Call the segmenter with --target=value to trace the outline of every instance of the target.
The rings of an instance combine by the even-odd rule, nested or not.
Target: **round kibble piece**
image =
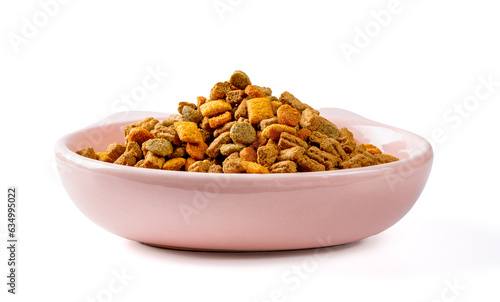
[[[230,78],[230,84],[233,85],[238,88],[243,90],[249,85],[251,85],[251,82],[248,76],[242,71],[236,70]]]
[[[256,132],[252,125],[248,123],[242,122],[236,122],[231,128],[230,132],[230,136],[234,143],[238,144],[247,145],[248,145],[254,142],[256,138]]]

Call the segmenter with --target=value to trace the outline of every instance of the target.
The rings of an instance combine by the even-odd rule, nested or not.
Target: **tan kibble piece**
[[[235,152],[239,152],[246,147],[244,146],[246,145],[236,144],[223,144],[220,149],[220,153],[225,156],[227,156]]]
[[[306,151],[306,149],[302,147],[298,146],[282,150],[280,152],[277,159],[279,161],[291,161],[298,162],[304,155]]]
[[[210,93],[210,94],[209,98],[213,100],[223,99],[226,97],[226,93],[230,91],[231,89],[231,84],[228,82],[219,82],[215,84]]]
[[[227,157],[223,162],[222,165],[224,174],[225,173],[243,173],[247,171],[241,166],[241,162],[244,161],[240,158],[239,158],[237,153],[233,153]]]
[[[106,152],[109,157],[113,162],[117,160],[126,150],[126,148],[125,146],[118,143],[114,143],[107,146]]]
[[[266,145],[268,138],[262,135],[262,131],[257,131],[256,134],[256,139],[252,145],[254,148],[258,148],[258,147]]]
[[[138,161],[137,162],[134,166],[135,167],[145,168],[144,167],[144,161],[146,160],[142,159]]]
[[[312,133],[312,131],[308,129],[303,128],[298,131],[297,132],[296,136],[305,141],[306,140],[307,140]]]
[[[280,123],[283,124],[293,127],[297,126],[299,124],[301,117],[301,115],[299,111],[291,106],[287,104],[280,106],[278,110],[277,111],[277,116]]]
[[[352,132],[351,132],[346,128],[344,127],[339,130],[339,134],[337,138],[337,141],[339,141],[341,145],[343,150],[347,153],[351,153],[355,148],[357,144],[354,139]]]
[[[92,159],[97,159],[96,154],[93,148],[91,147],[84,147],[86,148],[76,151],[76,153],[82,156]]]
[[[241,159],[245,160],[246,161],[257,162],[257,153],[254,147],[252,145],[241,150],[239,154]]]
[[[276,162],[279,153],[279,149],[275,146],[271,145],[268,145],[260,147],[257,150],[257,163],[261,164],[262,166],[269,167]]]
[[[182,142],[179,137],[176,130],[174,125],[173,124],[167,127],[161,126],[150,132],[157,138],[163,138],[167,140],[174,146],[181,146]]]
[[[281,133],[286,132],[292,135],[296,134],[296,129],[289,126],[281,124],[274,124],[269,126],[268,126],[262,131],[262,135],[271,139],[275,140],[279,140],[281,135]]]
[[[229,81],[231,85],[243,90],[249,85],[251,85],[251,83],[250,79],[243,71],[237,70],[231,76]]]
[[[324,171],[326,170],[324,165],[321,164],[315,160],[312,159],[304,155],[298,163],[298,170],[302,172],[307,172]]]
[[[271,166],[269,170],[270,170],[271,173],[293,173],[297,172],[297,165],[296,163],[292,161],[287,160],[285,161],[281,161],[277,162]]]
[[[260,131],[261,130],[263,130],[270,125],[277,124],[279,123],[279,121],[277,117],[273,117],[268,119],[262,120],[259,124]]]
[[[335,169],[338,165],[340,161],[340,158],[329,153],[321,150],[318,148],[314,146],[312,146],[306,151],[306,155],[310,158],[325,166],[326,170],[330,170]]]
[[[222,166],[217,164],[214,164],[210,166],[207,172],[210,173],[223,173],[223,169]]]
[[[96,155],[96,159],[100,161],[111,163],[113,162],[109,156],[108,156],[106,152],[96,152],[95,155]]]
[[[212,116],[214,117],[209,118],[209,126],[214,129],[219,127],[232,120],[231,112],[227,111],[226,112],[217,116]]]
[[[206,154],[212,158],[215,158],[220,155],[220,149],[222,145],[230,143],[231,141],[230,132],[226,132],[221,134],[216,138],[215,138],[209,146],[206,152]]]
[[[203,142],[203,138],[202,135],[198,129],[198,127],[195,123],[191,122],[176,122],[174,125],[180,140],[187,143],[199,143]]]
[[[315,131],[321,123],[321,119],[317,113],[307,108],[302,112],[300,120],[300,126],[303,128],[310,129],[308,130]]]
[[[376,164],[376,160],[373,155],[369,154],[372,156],[367,156],[368,152],[362,154],[358,154],[351,158],[347,160],[340,163],[340,167],[344,169],[349,168],[356,168],[360,167],[369,166]]]
[[[302,147],[306,149],[308,148],[308,144],[303,140],[302,140],[296,136],[286,132],[282,132],[279,139],[278,146],[283,149],[285,149],[293,147],[298,146]]]
[[[286,91],[281,94],[281,95],[279,99],[280,103],[287,104],[291,106],[301,112],[307,108],[312,109],[310,106],[303,103],[297,99],[297,98],[287,91]]]
[[[257,163],[248,161],[242,161],[241,164],[241,166],[245,169],[247,173],[259,174],[263,174],[270,173],[268,169],[268,168],[265,167]]]
[[[375,146],[371,144],[364,144],[365,147],[367,152],[371,153],[372,154],[382,154],[382,151],[378,148]]]
[[[187,106],[195,110],[197,109],[197,105],[193,103],[187,102],[179,102],[178,108],[177,109],[179,113],[179,114],[184,115],[183,112],[183,108]]]
[[[128,166],[133,166],[135,165],[137,161],[134,155],[130,153],[126,152],[125,151],[115,162],[114,160],[114,164],[116,164]]]
[[[206,98],[202,96],[198,96],[197,99],[197,108],[201,108],[199,107],[204,104],[207,100]]]
[[[262,98],[256,98],[248,99],[247,102],[248,117],[251,124],[259,124],[262,120],[270,118],[274,116],[271,103],[267,96]]]
[[[165,170],[179,171],[182,169],[186,162],[186,159],[182,158],[178,157],[180,158],[173,158],[167,161],[163,164],[162,169]]]
[[[159,156],[151,152],[148,152],[145,157],[144,166],[144,168],[159,169],[161,169],[166,160],[165,157]]]
[[[178,147],[174,148],[173,152],[171,153],[169,157],[171,158],[186,157],[187,153],[186,151],[186,147],[184,146],[180,146],[182,147]]]
[[[142,148],[144,154],[147,154],[147,152],[151,152],[155,154],[156,155],[166,157],[164,156],[169,156],[173,151],[173,147],[171,143],[167,140],[163,138],[155,138],[147,141],[143,143]]]
[[[247,99],[243,99],[242,101],[237,108],[234,114],[236,120],[242,117],[247,118],[248,118],[248,112],[247,103]]]
[[[397,161],[399,160],[398,158],[388,154],[374,154],[374,156],[376,160],[376,164],[390,163],[391,162]]]
[[[188,169],[189,172],[200,172],[207,173],[211,165],[213,165],[214,164],[210,161],[208,160],[205,160],[201,161],[197,161],[190,165]]]
[[[213,134],[214,137],[218,137],[221,133],[228,132],[229,132],[231,128],[236,122],[237,121],[232,121],[225,124],[221,127],[216,129],[213,133]]]
[[[343,149],[340,143],[335,139],[333,139],[317,131],[314,131],[309,137],[309,141],[314,144],[319,145],[319,148],[323,151],[325,151],[339,157],[343,161],[345,160],[349,157]]]
[[[231,128],[229,134],[230,132],[230,136],[234,143],[238,144],[247,145],[252,144],[256,139],[256,132],[252,125],[250,123],[242,122],[236,122]]]
[[[225,101],[221,100],[213,100],[215,101],[208,102],[204,104],[199,107],[199,110],[203,116],[210,117],[214,116],[219,115],[227,111],[231,110],[231,105]]]
[[[196,160],[202,160],[204,159],[206,154],[205,153],[208,148],[208,145],[204,142],[203,142],[196,144],[188,143],[186,147],[186,151],[190,156]]]
[[[251,98],[262,98],[267,97],[263,90],[261,89],[257,86],[248,85],[245,89],[244,91],[246,95],[247,95]]]
[[[149,131],[144,128],[140,127],[136,127],[131,129],[127,137],[127,141],[134,141],[138,143],[140,145],[146,141],[150,139],[154,138],[154,135]]]
[[[143,152],[141,149],[141,148],[137,142],[127,142],[125,152],[132,154],[137,160],[140,160],[143,156]]]

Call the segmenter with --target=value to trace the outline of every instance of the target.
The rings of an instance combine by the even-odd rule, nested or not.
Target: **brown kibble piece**
[[[216,129],[213,133],[214,137],[218,137],[221,133],[228,132],[229,132],[231,128],[236,122],[237,121],[232,121],[225,124],[221,127]]]
[[[162,169],[167,170],[180,171],[185,164],[186,163],[186,159],[182,158],[172,158],[164,163],[162,167]]]
[[[186,147],[186,151],[193,159],[198,160],[203,160],[205,157],[205,153],[208,148],[208,145],[204,142],[202,142],[197,144],[189,143],[188,143]]]
[[[283,149],[285,149],[293,147],[298,146],[302,147],[306,149],[308,148],[308,144],[303,140],[298,137],[286,132],[282,132],[279,139],[278,146]]]
[[[306,140],[308,139],[312,132],[312,131],[308,129],[303,128],[298,131],[297,132],[296,136],[305,141]]]
[[[248,161],[257,162],[257,153],[254,147],[250,146],[241,150],[239,154],[241,159]]]
[[[210,117],[222,114],[223,113],[230,110],[232,108],[230,104],[223,100],[215,100],[206,103],[200,106],[199,110],[203,116]]]
[[[233,142],[237,144],[248,145],[252,143],[256,140],[256,132],[252,125],[250,123],[240,122],[236,122],[231,128],[229,133],[231,138]]]
[[[237,153],[233,153],[225,159],[222,164],[224,174],[225,173],[243,173],[247,171],[241,166],[241,162],[244,161],[240,158],[239,158]]]
[[[118,143],[114,143],[107,146],[106,152],[109,157],[113,162],[117,160],[126,150],[126,148],[125,146]]]
[[[268,169],[268,168],[265,167],[257,163],[248,161],[242,161],[241,164],[241,166],[245,169],[247,173],[258,174],[263,174],[270,173]]]
[[[183,110],[186,106],[194,110],[198,109],[197,108],[197,105],[193,103],[185,102],[179,102],[178,109],[179,114],[184,115]]]
[[[257,163],[261,164],[262,166],[269,167],[276,162],[279,151],[277,147],[272,145],[267,145],[265,146],[259,147],[257,150]]]
[[[273,113],[275,115],[276,115],[279,109],[283,104],[280,102],[276,100],[272,100],[270,97]]]
[[[339,141],[343,149],[346,153],[351,153],[355,148],[357,144],[354,140],[353,134],[347,128],[343,127],[344,128],[341,128],[339,132],[339,136],[337,137],[337,141]]]
[[[148,152],[145,157],[144,166],[144,168],[159,169],[161,169],[166,160],[165,157],[161,156],[159,156],[151,152]]]
[[[281,124],[275,124],[268,126],[262,131],[262,135],[269,138],[273,140],[279,140],[281,135],[281,133],[285,132],[294,135],[296,134],[296,130],[293,128],[289,126]]]
[[[203,138],[196,124],[192,122],[176,122],[174,125],[180,140],[184,142],[191,143],[199,143],[203,142]]]
[[[231,85],[233,85],[239,89],[245,90],[244,89],[249,85],[251,85],[251,83],[250,79],[243,71],[237,70],[231,76],[229,81]]]
[[[182,142],[179,137],[175,127],[173,124],[171,126],[165,127],[161,126],[156,129],[151,131],[152,134],[157,138],[163,138],[167,140],[174,146],[181,146]]]
[[[262,120],[270,118],[274,116],[272,109],[271,101],[266,97],[256,98],[248,99],[246,103],[247,103],[248,117],[251,124],[259,124]]]
[[[329,153],[321,150],[315,146],[311,146],[306,152],[306,154],[309,158],[313,159],[324,166],[327,170],[331,170],[337,167],[340,161],[340,158]]]
[[[281,94],[281,95],[279,99],[280,103],[287,104],[291,106],[301,112],[307,108],[312,109],[310,106],[303,103],[297,99],[297,98],[287,91],[286,91]]]
[[[126,146],[125,152],[132,154],[136,159],[136,160],[140,160],[143,156],[143,152],[141,149],[141,148],[137,142],[135,142],[131,141],[133,142],[128,142]]]
[[[376,160],[374,156],[367,152],[364,153],[355,155],[355,156],[347,160],[340,163],[340,167],[344,169],[349,168],[355,168],[368,166],[376,164]]]
[[[126,152],[125,151],[115,162],[114,160],[114,164],[116,164],[128,166],[133,166],[135,165],[137,161],[134,155],[130,153]]]
[[[204,104],[207,101],[205,97],[201,96],[198,96],[197,99],[197,108],[201,108],[199,107]]]
[[[277,111],[277,116],[280,123],[283,124],[293,127],[297,126],[299,124],[301,117],[301,115],[299,111],[291,106],[287,104],[280,106],[278,110]]]
[[[134,141],[138,143],[140,145],[146,141],[150,139],[154,138],[154,135],[149,131],[144,128],[140,127],[136,127],[131,129],[127,137],[127,141]]]
[[[230,91],[231,89],[231,84],[228,82],[219,82],[215,84],[210,93],[209,99],[216,100],[223,99],[226,97],[226,93]]]
[[[282,150],[280,152],[277,159],[279,161],[291,161],[298,162],[304,155],[306,151],[306,149],[302,147],[298,146]]]
[[[232,120],[231,112],[230,111],[226,111],[225,113],[209,118],[209,126],[214,129],[219,127]]]
[[[262,131],[263,130],[270,125],[276,124],[280,123],[279,122],[278,118],[274,116],[274,117],[267,119],[263,120],[259,123],[259,127]]]
[[[335,139],[330,138],[323,134],[318,132],[319,131],[314,131],[309,137],[309,141],[319,146],[320,149],[327,152],[339,157],[343,161],[345,160],[349,157],[343,149],[340,143]]]
[[[190,166],[195,162],[196,162],[196,160],[190,157],[186,159],[186,162],[184,168],[185,166],[185,171],[188,171]]]
[[[188,121],[198,124],[202,121],[204,117],[198,110],[194,109],[190,106],[184,106],[182,110],[182,114],[184,118]]]
[[[256,86],[248,85],[245,89],[244,91],[246,95],[247,95],[251,98],[262,98],[267,97],[265,93],[260,88]]]
[[[93,159],[97,159],[96,154],[93,148],[91,147],[84,147],[86,148],[76,151],[76,153],[82,156]]]
[[[392,162],[400,160],[398,158],[388,154],[374,154],[375,159],[377,164],[389,163]]]
[[[171,143],[167,140],[163,138],[155,138],[147,141],[143,143],[142,148],[144,154],[148,154],[146,153],[151,152],[156,155],[166,157],[164,156],[169,156],[173,151],[173,147]]]
[[[144,167],[144,161],[146,160],[142,159],[138,161],[137,162],[134,166],[135,167],[145,168]]]
[[[172,158],[185,157],[187,155],[186,148],[185,146],[180,146],[182,147],[178,147],[174,148],[173,152],[171,153],[169,157]]]
[[[303,156],[299,162],[298,163],[298,170],[302,172],[307,172],[324,171],[326,170],[324,165],[321,164],[315,160],[310,158],[307,156]]]
[[[339,129],[336,127],[337,126],[323,117],[318,117],[320,118],[320,122],[316,130],[317,131],[331,138],[336,139],[339,135]]]
[[[216,138],[215,138],[209,146],[206,152],[206,154],[212,158],[215,158],[220,155],[220,149],[222,145],[230,143],[231,141],[230,132],[226,132],[221,134]]]
[[[296,163],[292,161],[287,160],[285,161],[281,161],[277,162],[271,166],[269,170],[270,170],[271,173],[293,173],[297,172],[297,165]]]
[[[245,92],[242,90],[232,90],[227,93],[226,100],[229,104],[234,105],[240,104],[243,99]]]

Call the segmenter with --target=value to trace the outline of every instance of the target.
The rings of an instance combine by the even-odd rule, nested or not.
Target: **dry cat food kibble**
[[[318,111],[303,103],[286,90],[279,98],[273,96],[270,88],[253,85],[247,75],[241,71],[235,71],[228,81],[216,83],[210,92],[209,98],[197,97],[196,103],[179,102],[178,113],[161,122],[151,117],[124,127],[124,143],[111,143],[104,152],[95,152],[91,146],[75,152],[80,155],[104,162],[136,167],[180,171],[216,173],[286,173],[322,171],[353,168],[382,164],[397,161],[396,157],[386,154],[374,145],[356,142],[352,133],[346,128],[338,129],[335,124],[320,116]]]

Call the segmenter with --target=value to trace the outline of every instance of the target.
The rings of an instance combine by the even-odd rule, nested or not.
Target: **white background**
[[[6,294],[7,250],[0,248],[0,301],[90,301],[99,296],[101,301],[499,301],[500,297],[500,238],[498,178],[499,161],[500,64],[500,6],[494,1],[481,0],[471,1],[390,0],[364,1],[312,1],[214,0],[180,1],[74,1],[50,6],[50,17],[42,8],[39,1],[1,1],[0,14],[1,188],[16,184],[19,190],[19,212],[18,295]],[[379,235],[345,246],[293,252],[236,254],[187,252],[153,248],[123,239],[100,229],[78,211],[62,188],[54,165],[53,146],[58,138],[121,110],[174,112],[179,101],[195,101],[196,95],[208,96],[213,83],[226,80],[235,69],[245,70],[255,84],[271,87],[276,96],[287,90],[314,107],[340,107],[372,119],[414,132],[432,141],[436,157],[428,184],[414,207],[400,222]],[[124,103],[120,96],[132,93],[146,76],[148,67],[168,73],[142,100]],[[107,287],[118,272],[131,276],[117,292],[108,297]],[[0,209],[2,243],[6,237],[6,200]],[[340,45],[359,46],[354,54],[345,56]],[[213,3],[230,4],[230,10],[218,13]],[[377,24],[375,15],[383,15],[383,25]],[[497,82],[487,89],[481,80]],[[392,14],[379,14],[391,6]],[[363,39],[359,31],[371,34]],[[295,274],[297,267],[307,273]],[[293,276],[293,283],[282,276]]]

